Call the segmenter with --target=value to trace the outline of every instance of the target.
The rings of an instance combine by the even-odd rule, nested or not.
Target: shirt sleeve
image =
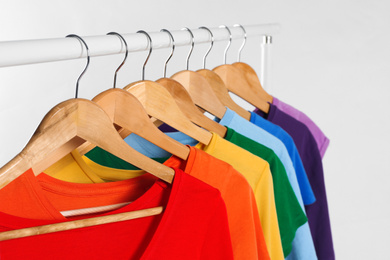
[[[276,210],[274,194],[273,181],[269,166],[267,163],[262,171],[261,176],[254,192],[256,200],[260,218],[261,223],[269,254],[272,259],[284,259],[284,257],[281,240]]]

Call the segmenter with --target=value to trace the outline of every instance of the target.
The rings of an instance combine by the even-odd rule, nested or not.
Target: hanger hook
[[[240,62],[240,59],[242,50],[246,43],[247,35],[245,28],[240,24],[236,24],[232,26],[235,27],[239,27],[243,30],[244,34],[244,40],[238,51],[238,62]]]
[[[127,59],[128,53],[128,46],[126,41],[123,36],[118,33],[114,32],[110,32],[106,34],[109,35],[115,35],[119,37],[121,41],[123,41],[124,44],[126,48],[126,51],[124,59],[117,69],[116,70],[114,76],[113,88],[116,88],[116,83],[117,73],[124,64]]]
[[[163,29],[159,32],[167,32],[169,34],[170,40],[171,42],[172,40],[172,47],[170,55],[165,62],[164,66],[163,77],[166,78],[167,65],[170,60],[172,57],[175,49],[175,45],[174,38],[170,31],[166,29]]]
[[[152,40],[150,36],[147,32],[143,30],[140,30],[136,32],[138,33],[142,33],[142,34],[146,35],[147,39],[148,39],[149,51],[148,55],[144,63],[142,73],[142,80],[146,79],[145,78],[145,68],[150,56],[152,52]]]
[[[78,90],[79,82],[82,77],[85,73],[88,67],[89,67],[90,59],[89,49],[88,46],[84,40],[79,36],[74,34],[71,34],[66,36],[67,37],[72,37],[76,38],[82,42],[86,48],[87,54],[87,61],[86,65],[84,69],[78,78],[77,81],[76,85],[75,98],[78,98]]]
[[[212,48],[214,43],[214,38],[213,34],[210,29],[204,26],[198,28],[200,29],[204,29],[208,31],[211,37],[211,44],[209,48],[203,58],[203,69],[207,68],[206,67],[206,59]]]
[[[191,37],[191,48],[189,53],[188,54],[186,61],[187,66],[187,70],[189,70],[189,60],[194,48],[194,36],[192,32],[189,28],[185,27],[180,30],[186,30],[190,33]]]
[[[223,28],[227,29],[227,30],[229,34],[229,41],[227,46],[224,52],[224,64],[226,64],[227,56],[227,52],[230,47],[232,39],[232,34],[229,28],[225,25],[221,25],[220,27],[219,25],[219,28]]]

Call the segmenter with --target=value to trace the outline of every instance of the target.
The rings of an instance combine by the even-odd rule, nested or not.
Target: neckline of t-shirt
[[[87,172],[89,176],[92,176],[100,179],[104,182],[114,182],[121,181],[127,179],[132,179],[141,176],[146,173],[144,170],[138,169],[130,169],[132,170],[115,168],[105,166],[98,163],[85,156],[80,156],[81,160],[80,159],[81,163],[76,162],[82,171]],[[115,177],[120,175],[122,178]]]
[[[263,118],[271,122],[272,122],[275,116],[275,115],[277,108],[274,104],[270,103],[269,104],[269,112],[267,113],[264,112],[258,109],[258,110],[253,111],[254,113]]]
[[[181,169],[185,172],[191,175],[191,171],[193,166],[196,162],[198,157],[196,156],[197,152],[196,149],[202,150],[207,153],[211,153],[214,151],[217,140],[220,138],[216,133],[212,132],[212,137],[209,144],[203,144],[183,133],[178,131],[172,132],[165,133],[179,142],[184,144],[190,148],[190,154],[187,159],[185,167],[181,167],[182,160],[173,155],[166,160],[163,164],[171,167],[176,167]],[[137,143],[137,146],[141,146],[143,147],[142,143],[147,141],[141,138],[131,140]],[[153,150],[150,154],[155,154]],[[146,155],[149,156],[149,154]]]
[[[214,121],[224,126],[229,126],[231,123],[233,119],[236,114],[235,112],[226,106],[225,105],[226,110],[222,118],[220,119],[216,117],[214,117]]]
[[[274,119],[275,110],[277,109],[274,105],[272,109],[271,110],[272,105],[271,105],[270,109],[271,119],[266,119],[270,116],[264,113],[264,117],[260,115],[253,111],[250,113],[252,114],[251,118],[251,122],[264,130],[274,136],[282,142],[286,147],[291,143],[292,139],[289,140],[288,134],[283,128],[276,124],[272,122],[273,117]]]
[[[163,162],[163,165],[173,168],[177,168],[181,170],[190,175],[192,171],[194,165],[198,159],[197,154],[197,148],[187,145],[186,145],[190,150],[189,156],[186,161],[179,158],[173,155]],[[117,174],[131,175],[138,174],[144,172],[143,170],[123,169],[110,168],[99,164],[87,158],[81,158],[88,160],[87,167],[92,167],[91,171],[96,171],[94,174],[98,175],[98,177],[105,177],[100,175],[103,171],[112,171],[112,173]],[[111,179],[119,179],[115,177]]]
[[[104,216],[150,208],[148,204],[152,203],[153,199],[163,192],[169,192],[168,184],[158,179],[143,195],[130,204],[119,209],[93,216],[93,217]],[[6,213],[0,212],[0,218],[1,220],[0,225],[12,229],[17,229],[44,225],[56,223],[65,223],[74,220],[65,218],[52,220],[32,219],[10,215]],[[161,232],[160,230],[165,228],[164,226],[171,213],[171,209],[175,207],[176,197],[180,190],[180,186],[182,182],[183,171],[174,168],[175,172],[175,176],[172,183],[168,200],[166,205],[162,205],[164,208],[160,222],[145,252],[147,251],[151,243],[159,237]],[[31,169],[25,173],[31,174],[34,179],[35,177]],[[88,216],[83,219],[89,218]]]
[[[169,157],[171,154],[163,149],[152,143],[140,136],[136,134],[132,133],[124,139],[127,144],[131,146],[136,144],[138,146],[136,147],[132,147],[135,149],[139,152],[143,154],[148,154],[148,157]],[[163,151],[168,155],[166,156],[160,156],[157,154],[155,149],[152,148],[157,147]],[[144,143],[148,143],[150,145],[141,145]]]
[[[230,141],[232,139],[234,132],[234,130],[228,127],[226,127],[227,130],[224,138],[225,140]]]
[[[123,169],[111,168],[100,164],[88,158],[77,153],[74,154],[75,163],[79,166],[82,171],[88,171],[88,175],[92,175],[92,177],[101,178],[105,180],[111,180],[116,182],[125,180],[123,178],[115,176],[126,176],[129,178],[136,178],[147,172],[142,170],[132,169]],[[187,145],[186,145],[190,150],[189,156],[186,161],[179,158],[173,155],[165,160],[162,164],[169,167],[173,168],[177,168],[181,170],[190,175],[192,171],[194,165],[198,159],[197,152],[197,148]],[[109,177],[110,173],[113,177]]]
[[[70,197],[85,196],[103,196],[112,192],[122,192],[133,187],[141,188],[142,182],[154,177],[153,175],[147,174],[130,179],[114,182],[83,184],[66,182],[54,178],[43,173],[41,173],[37,179],[34,175],[28,179],[33,189],[37,199],[42,202],[42,204],[46,211],[57,220],[69,221],[74,219],[69,219],[63,216],[49,200],[45,195],[43,189],[47,191]],[[155,178],[154,182],[144,193],[127,205],[112,211],[106,213],[111,214],[135,210],[144,203],[150,201],[166,189],[168,184],[157,178]],[[106,215],[104,214],[97,214],[95,216]]]
[[[209,154],[213,154],[214,150],[215,152],[215,147],[217,142],[219,138],[223,138],[214,132],[210,132],[212,133],[212,137],[209,143],[207,144],[198,143],[195,147]]]
[[[268,114],[266,114],[267,118],[266,119],[271,122],[273,122],[275,115],[276,114],[278,109],[277,108],[275,105],[271,104],[270,103],[270,108]]]

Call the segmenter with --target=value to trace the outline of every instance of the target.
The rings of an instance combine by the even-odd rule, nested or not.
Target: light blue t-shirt
[[[251,112],[251,116],[250,121],[259,127],[265,130],[282,141],[285,146],[292,161],[297,177],[298,182],[302,196],[303,201],[304,205],[308,205],[314,203],[316,199],[309,181],[305,170],[300,156],[296,146],[291,136],[284,130],[280,126],[276,125],[253,112]]]

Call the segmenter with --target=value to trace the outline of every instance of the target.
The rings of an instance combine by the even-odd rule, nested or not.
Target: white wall
[[[281,33],[274,36],[273,57],[273,85],[269,92],[305,112],[318,124],[332,141],[323,161],[336,255],[340,259],[384,259],[387,255],[388,234],[390,230],[389,192],[390,170],[387,161],[390,157],[389,117],[390,105],[389,77],[390,63],[389,2],[384,0],[362,1],[351,0],[337,1],[307,1],[268,0],[214,1],[200,0],[192,2],[175,0],[163,1],[125,1],[121,0],[101,1],[50,1],[46,0],[32,1],[2,1],[0,12],[0,41],[62,37],[71,33],[82,35],[101,35],[111,31],[128,33],[143,29],[149,31],[158,31],[162,28],[179,29],[185,26],[193,28],[204,25],[212,27],[222,24],[231,25],[235,23],[250,24],[277,22],[282,25]],[[5,164],[22,149],[47,111],[61,101],[73,97],[75,81],[85,63],[85,59],[0,69],[0,165]],[[90,69],[80,83],[80,97],[91,98],[112,85],[113,72],[123,57],[117,56],[92,59]],[[146,53],[132,54],[119,75],[119,87],[140,78],[142,60]],[[260,72],[260,38],[250,38],[243,54],[243,60]],[[163,55],[168,55],[168,49],[154,52],[147,69],[147,78],[154,79],[161,77]],[[183,47],[178,49],[170,64],[168,75],[184,68],[184,59],[187,48]],[[208,60],[209,69],[221,63],[224,43],[217,43]],[[200,51],[205,50],[204,46],[196,49],[191,64],[191,69],[199,69],[201,64]],[[230,63],[236,55],[229,55]],[[234,43],[233,50],[240,43]]]

